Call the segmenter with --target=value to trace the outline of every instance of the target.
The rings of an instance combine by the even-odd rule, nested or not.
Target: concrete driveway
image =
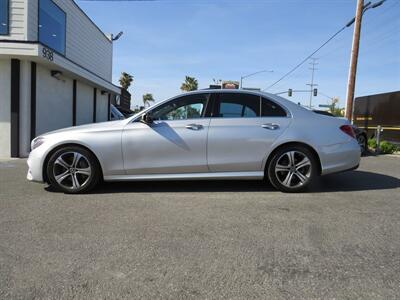
[[[25,180],[26,160],[0,161],[0,298],[36,299],[85,299],[158,298],[177,299],[196,298],[275,299],[300,298],[395,299],[400,297],[400,157],[364,157],[359,170],[325,177],[307,194],[285,194],[275,191],[263,182],[233,181],[223,182],[161,182],[105,184],[90,194],[73,196],[53,192],[40,184],[30,183]]]

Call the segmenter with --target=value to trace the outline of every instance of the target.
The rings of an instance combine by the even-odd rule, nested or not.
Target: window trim
[[[261,95],[257,93],[241,93],[239,94],[251,95],[255,96],[260,97],[260,118],[292,118],[292,114],[288,108],[283,104],[279,103],[275,100],[270,98],[265,95]],[[222,93],[224,93],[222,90],[217,92],[213,92],[195,93],[198,94],[208,94],[208,99],[204,117],[202,118],[221,119],[229,119],[227,118],[215,117],[214,114],[216,102],[216,98]],[[263,99],[269,100],[274,103],[280,107],[286,112],[286,116],[261,116],[262,111],[261,110],[262,103]],[[164,104],[182,97],[190,95],[189,93],[184,95],[179,95],[156,104],[152,107],[140,112],[137,116],[132,118],[127,124],[135,123],[140,122],[143,115],[152,111],[158,107]],[[241,118],[229,118],[232,119],[251,119],[255,120],[258,117],[245,117]]]
[[[65,18],[64,38],[64,53],[57,50],[40,40],[40,26],[39,28],[40,22],[40,10],[41,6],[40,4],[41,0],[38,0],[38,15],[37,34],[37,39],[39,43],[55,52],[60,55],[64,57],[66,57],[67,53],[67,28],[68,20],[66,12],[57,4],[52,0],[48,0],[51,2],[64,14]]]
[[[10,35],[10,0],[6,0],[6,8],[7,14],[6,12],[7,18],[6,23],[7,25],[6,24],[7,29],[5,33],[0,33],[0,36],[6,36]]]

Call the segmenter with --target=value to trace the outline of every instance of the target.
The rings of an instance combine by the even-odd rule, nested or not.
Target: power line
[[[389,30],[376,30],[378,27],[383,29],[389,26],[389,24],[393,24],[392,20],[393,21],[399,21],[399,10],[393,9],[396,6],[400,4],[400,1],[396,0],[390,0],[387,2],[392,1],[389,5],[382,10],[380,14],[380,18],[369,20],[365,27],[367,31],[369,28],[373,28],[373,34],[366,34],[367,38],[363,37],[362,42],[365,48],[373,39],[373,44],[375,41],[379,41],[379,37],[384,34]],[[333,54],[337,54],[341,53],[345,50],[347,51],[349,47],[346,34],[336,39],[335,46],[332,48],[327,47],[324,53],[324,50],[321,50],[322,54],[319,54],[319,58],[322,59]],[[398,24],[394,23],[395,27],[398,31]]]
[[[378,27],[384,23],[388,23],[389,20],[386,15],[388,14],[389,15],[393,13],[397,15],[399,11],[394,7],[400,4],[400,1],[396,0],[387,0],[388,4],[387,7],[385,7],[381,10],[380,15],[381,19],[377,18],[368,21],[365,26],[366,28],[371,27]],[[392,16],[397,18],[399,17],[397,16]],[[394,2],[389,2],[389,1],[393,1]]]
[[[321,49],[343,31],[348,27],[349,27],[354,23],[355,19],[354,17],[353,19],[349,21],[346,25],[341,28],[319,47],[313,52],[304,59],[297,65],[272,84],[263,90],[264,91],[269,89],[278,83],[291,74],[296,70]],[[368,6],[372,4],[369,1],[366,5],[365,4],[363,9],[368,10],[366,9],[373,8],[374,8],[380,5],[387,0],[385,0],[378,2],[370,7]]]
[[[378,32],[369,36],[364,40],[362,40],[363,44],[368,46],[365,47],[366,51],[369,47],[373,47],[376,46],[377,42],[380,44],[382,40],[388,37],[395,37],[400,36],[400,27],[395,26],[397,27],[392,28],[388,28],[388,30]]]
[[[291,74],[296,70],[308,60],[322,48],[327,44],[339,34],[343,31],[348,27],[351,26],[350,22],[344,26],[334,34],[326,41],[319,47],[313,52],[304,59],[297,65],[272,84],[266,88],[265,87],[264,91],[269,89],[278,83]]]
[[[394,15],[389,18],[385,18],[384,22],[381,22],[378,24],[383,26],[371,26],[370,22],[368,24],[371,28],[367,29],[369,33],[361,39],[363,46],[362,52],[368,51],[371,47],[373,48],[382,44],[381,42],[389,37],[393,37],[393,34],[400,33],[399,28],[399,22],[395,23],[391,22],[390,20],[398,21],[399,16]],[[333,48],[326,47],[327,51],[320,51],[323,53],[319,55],[320,60],[325,58],[334,54],[336,56],[343,53],[344,51],[348,51],[349,46],[346,40],[344,39],[345,35],[343,35],[339,38],[338,38]],[[399,2],[394,4],[400,4],[400,0]],[[381,17],[384,15],[382,13]],[[397,12],[394,13],[398,14]]]

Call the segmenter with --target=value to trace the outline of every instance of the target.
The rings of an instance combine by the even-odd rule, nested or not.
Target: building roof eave
[[[88,69],[78,64],[64,56],[50,49],[53,53],[52,60],[47,59],[42,56],[43,48],[47,48],[46,46],[38,42],[24,41],[16,41],[0,40],[0,57],[10,57],[24,59],[29,59],[33,61],[47,65],[50,68],[60,68],[64,71],[71,73],[71,75],[82,78],[96,85],[116,94],[121,94],[121,88],[115,85],[110,81],[100,76]]]

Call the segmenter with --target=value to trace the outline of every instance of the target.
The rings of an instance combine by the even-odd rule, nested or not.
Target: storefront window
[[[39,41],[50,48],[62,54],[65,54],[66,40],[66,15],[64,11],[60,8],[51,0],[40,0],[39,3],[40,7],[39,12]]]
[[[9,31],[9,0],[0,0],[0,35],[8,35]]]

